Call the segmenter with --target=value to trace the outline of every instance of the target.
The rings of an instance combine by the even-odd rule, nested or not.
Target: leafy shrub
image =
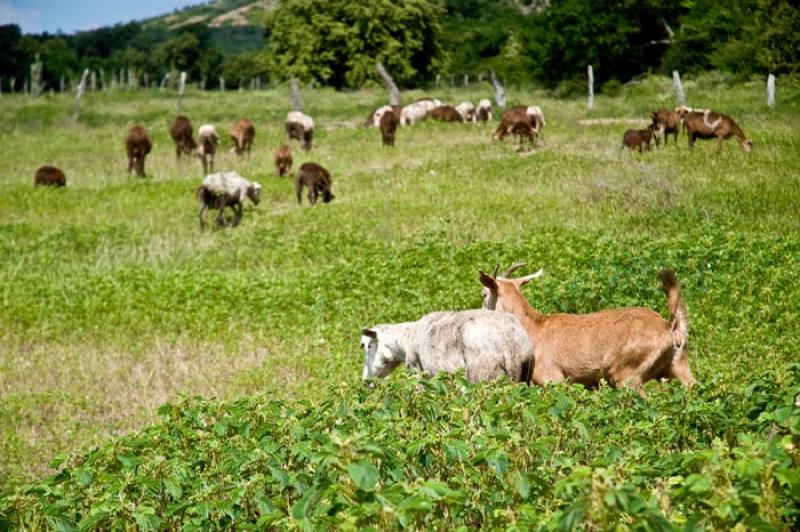
[[[566,530],[581,524],[591,528],[637,527],[669,530],[687,526],[726,529],[738,526],[776,528],[800,525],[797,502],[800,491],[800,410],[794,402],[800,387],[800,364],[763,374],[751,384],[747,401],[712,383],[688,391],[675,383],[649,385],[649,401],[625,389],[588,391],[578,386],[525,387],[505,381],[473,386],[461,376],[443,375],[427,381],[402,373],[371,390],[357,384],[332,387],[320,404],[281,402],[258,397],[229,403],[192,399],[160,408],[162,423],[86,454],[43,483],[22,488],[0,500],[0,518],[7,527],[30,527],[39,522],[58,528],[113,529],[137,526],[143,529],[216,529],[409,527],[418,529],[541,526]],[[608,424],[608,412],[614,412],[615,424]]]

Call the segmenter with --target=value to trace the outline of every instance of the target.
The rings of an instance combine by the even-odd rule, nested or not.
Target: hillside
[[[142,21],[143,25],[150,28],[163,28],[171,30],[176,30],[186,25],[193,24],[204,24],[211,28],[228,27],[243,27],[257,25],[257,13],[262,12],[265,8],[269,9],[276,4],[277,0],[214,0],[210,2],[189,6],[176,10],[172,13],[155,17]]]
[[[674,106],[671,78],[652,76],[620,87],[618,96],[598,95],[591,111],[583,99],[560,99],[545,91],[508,85],[508,105],[539,104],[547,117],[537,150],[518,152],[516,141],[491,142],[492,126],[427,122],[398,130],[396,148],[382,147],[378,131],[360,126],[370,111],[387,100],[385,90],[302,89],[303,108],[317,123],[312,152],[293,144],[295,166],[314,161],[330,169],[336,199],[327,205],[297,206],[293,179],[277,178],[271,155],[285,139],[284,119],[290,107],[288,87],[224,92],[188,88],[180,109],[194,124],[215,123],[222,137],[215,168],[235,171],[262,184],[261,202],[246,206],[241,226],[200,234],[196,190],[202,175],[197,159],[177,162],[169,128],[175,114],[175,93],[168,89],[86,92],[78,125],[71,125],[72,96],[0,97],[0,256],[0,370],[0,529],[71,529],[388,529],[519,529],[796,530],[800,524],[800,390],[795,330],[800,308],[800,155],[797,151],[800,85],[782,77],[777,108],[766,108],[763,81],[740,83],[713,74],[683,78],[689,103],[729,113],[755,145],[748,154],[730,139],[717,155],[715,141],[702,141],[690,152],[684,134],[673,144],[638,155],[619,150],[624,130],[645,125],[653,108]],[[532,388],[503,382],[467,386],[457,375],[421,383],[401,370],[372,389],[362,386],[361,328],[415,319],[435,310],[476,308],[482,303],[477,271],[521,261],[546,273],[523,290],[541,312],[586,312],[639,305],[665,315],[668,307],[656,274],[664,266],[676,270],[688,308],[690,364],[699,384],[689,391],[674,381],[648,382],[646,400],[628,390],[560,384]],[[129,175],[122,139],[133,124],[148,128],[154,143],[143,180]],[[487,83],[402,93],[402,104],[431,95],[453,104],[492,96]],[[232,155],[227,129],[243,115],[254,121],[256,134],[252,156],[241,160]],[[68,183],[64,189],[33,188],[33,173],[43,163],[64,168]]]

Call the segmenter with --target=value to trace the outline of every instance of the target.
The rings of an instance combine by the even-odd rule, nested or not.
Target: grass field
[[[765,378],[777,386],[774,396],[796,393],[797,319],[800,309],[800,131],[800,86],[779,81],[778,108],[766,109],[762,82],[730,86],[710,75],[685,85],[690,105],[714,108],[735,117],[755,146],[748,155],[730,140],[718,156],[715,142],[700,142],[691,154],[682,135],[677,145],[639,155],[619,152],[622,133],[657,107],[674,105],[668,79],[653,78],[625,88],[619,97],[598,97],[591,112],[582,100],[555,100],[544,92],[509,88],[510,104],[535,103],[543,108],[547,122],[537,151],[519,154],[513,141],[491,143],[489,127],[427,123],[399,130],[396,149],[382,148],[378,131],[361,127],[368,112],[386,99],[383,91],[305,91],[305,111],[317,120],[316,148],[308,154],[295,150],[295,168],[304,161],[317,161],[332,171],[335,201],[327,205],[297,207],[292,180],[275,177],[271,153],[283,139],[282,126],[289,101],[287,90],[258,93],[188,93],[182,108],[196,127],[208,121],[225,131],[240,115],[252,119],[257,131],[252,159],[237,162],[225,137],[216,168],[234,169],[264,186],[261,205],[246,209],[241,227],[200,234],[194,192],[201,178],[199,161],[176,165],[168,128],[174,114],[174,98],[164,93],[87,94],[79,126],[69,126],[72,102],[61,96],[32,101],[19,96],[0,98],[0,439],[0,489],[9,492],[52,471],[47,466],[58,453],[82,453],[115,437],[156,422],[158,407],[183,395],[225,399],[249,398],[330,401],[329,386],[358,386],[363,355],[358,349],[359,328],[381,322],[410,320],[434,310],[475,308],[481,303],[477,270],[522,260],[546,275],[525,289],[533,305],[545,312],[586,312],[614,306],[640,305],[666,312],[655,272],[666,266],[677,270],[689,308],[691,365],[704,393],[747,403],[754,380]],[[123,142],[127,129],[137,123],[149,128],[155,143],[144,180],[127,175]],[[33,190],[33,171],[44,163],[64,168],[69,185],[63,190]],[[628,395],[604,389],[588,395],[576,387],[554,386],[573,401],[590,403]],[[646,388],[652,404],[666,404],[683,392],[676,383],[649,383]],[[431,91],[450,103],[488,96],[488,87]],[[693,450],[711,449],[710,440],[699,438]],[[769,425],[747,429],[765,439]],[[586,124],[581,119],[630,119]],[[404,102],[423,95],[422,91],[403,94]],[[573,465],[592,465],[576,455]]]

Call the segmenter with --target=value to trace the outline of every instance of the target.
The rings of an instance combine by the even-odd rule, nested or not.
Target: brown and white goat
[[[484,123],[492,121],[492,106],[489,100],[484,98],[480,100],[476,108],[475,113],[475,121]]]
[[[66,178],[64,172],[59,168],[52,166],[41,166],[36,172],[34,178],[34,185],[62,187],[66,186]]]
[[[302,148],[307,151],[312,149],[315,125],[313,120],[310,116],[298,111],[292,111],[287,114],[285,122],[285,129],[288,140],[296,139],[303,141]]]
[[[520,122],[528,122],[539,134],[545,122],[542,110],[537,106],[515,106],[505,111],[501,116],[501,120],[493,136],[493,140],[502,140],[506,135],[511,134],[515,125]]]
[[[660,272],[663,290],[667,297],[670,314],[669,320],[665,320],[654,311],[644,308],[611,309],[587,314],[542,314],[532,307],[521,293],[521,288],[530,281],[540,276],[542,271],[524,277],[511,279],[506,277],[523,265],[517,263],[500,276],[480,272],[484,308],[507,312],[516,316],[524,326],[536,349],[536,358],[533,379],[537,384],[553,381],[568,380],[595,388],[603,378],[612,386],[629,385],[643,395],[642,383],[663,377],[679,379],[687,387],[695,383],[688,361],[688,316],[676,275],[670,269]]]
[[[198,131],[198,146],[196,154],[202,161],[204,176],[214,172],[214,159],[219,141],[219,137],[215,127],[211,124],[203,124]]]
[[[365,121],[364,126],[368,128],[371,127],[380,127],[380,121],[384,113],[388,111],[392,111],[399,117],[402,110],[402,106],[398,105],[384,105],[372,111]]]
[[[388,110],[381,115],[380,122],[380,127],[382,138],[382,142],[384,146],[389,146],[394,147],[396,133],[399,123],[398,114],[391,110]]]
[[[660,129],[663,133],[665,148],[668,142],[668,135],[671,134],[676,145],[679,132],[681,125],[681,119],[679,114],[664,108],[659,108],[651,114],[652,123],[656,130]],[[656,142],[658,147],[658,138],[656,135]]]
[[[278,177],[282,177],[288,174],[291,170],[293,162],[292,154],[289,145],[282,144],[274,153],[274,163]]]
[[[744,152],[749,152],[752,148],[752,142],[748,140],[741,129],[730,116],[705,109],[701,110],[684,107],[680,107],[676,110],[682,119],[688,138],[688,148],[693,149],[696,139],[718,139],[717,153],[721,152],[724,140],[735,136]]]
[[[251,121],[245,118],[241,118],[230,128],[230,136],[234,143],[233,151],[240,157],[247,153],[248,157],[249,157],[252,145],[255,135],[255,128]]]
[[[138,176],[145,177],[145,159],[152,149],[153,142],[146,130],[140,126],[135,126],[130,130],[126,140],[126,149],[128,160],[128,172],[135,171]]]
[[[638,150],[641,154],[644,146],[649,152],[651,148],[651,142],[656,135],[654,124],[649,124],[646,128],[638,130],[630,129],[624,133],[621,149],[628,148],[631,150]]]
[[[176,151],[176,160],[179,161],[183,155],[190,157],[193,151],[198,147],[193,137],[193,131],[191,123],[186,116],[178,115],[174,120],[170,130],[170,135],[174,142]]]

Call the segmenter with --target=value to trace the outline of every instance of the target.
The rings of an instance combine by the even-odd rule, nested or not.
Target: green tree
[[[362,86],[367,80],[375,78],[375,61],[382,61],[399,85],[410,85],[428,78],[441,67],[444,57],[440,42],[440,19],[444,10],[427,0],[378,0],[363,3],[346,0],[286,0],[266,17],[266,37],[272,58],[275,77],[284,78],[295,76],[306,80],[310,79],[339,88]]]

